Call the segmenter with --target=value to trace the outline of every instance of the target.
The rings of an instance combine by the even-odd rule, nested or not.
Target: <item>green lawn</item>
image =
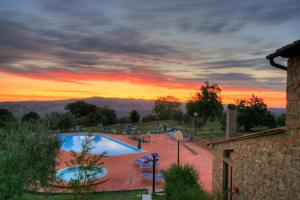
[[[128,192],[106,192],[94,194],[90,196],[89,200],[141,200],[141,191],[130,191]],[[72,200],[73,198],[73,196],[69,194],[57,195],[48,195],[30,194],[29,193],[24,195],[18,200]],[[153,199],[157,200],[162,200],[165,198],[162,196],[158,196]]]
[[[194,134],[195,130],[194,123],[190,123],[186,124],[178,122],[174,120],[166,120],[162,121],[158,121],[160,122],[155,121],[151,122],[141,122],[134,124],[137,128],[138,133],[163,133],[163,126],[165,125],[175,127],[186,132],[188,132]],[[213,121],[215,122],[208,121],[205,125],[201,127],[202,128],[197,127],[197,132],[196,136],[200,137],[209,138],[221,138],[225,137],[225,132],[226,131],[222,130],[222,126],[220,122],[218,121]],[[116,130],[116,134],[121,134],[122,132],[122,125],[112,125],[114,126],[109,126],[112,130]],[[89,127],[88,129],[87,127],[87,132],[103,132],[101,128],[97,127]]]

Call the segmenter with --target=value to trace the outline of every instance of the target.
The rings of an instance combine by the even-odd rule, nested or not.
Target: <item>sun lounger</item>
[[[142,178],[147,179],[153,179],[153,174],[149,173],[143,173],[141,174]],[[159,181],[164,179],[163,175],[161,174],[157,174],[156,176],[155,174],[155,179]]]
[[[143,170],[152,170],[153,168],[153,164],[152,163],[150,164],[151,163],[148,163],[140,165],[140,169]],[[161,165],[158,163],[157,162],[155,166],[156,168],[156,169]]]
[[[139,165],[144,164],[150,161],[150,158],[148,156],[144,156],[140,159],[135,159],[134,162],[136,164],[141,164]]]

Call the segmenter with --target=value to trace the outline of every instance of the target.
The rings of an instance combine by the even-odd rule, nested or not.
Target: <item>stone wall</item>
[[[287,100],[286,131],[274,133],[271,130],[258,134],[236,138],[214,143],[212,145],[214,157],[213,164],[213,193],[222,193],[223,189],[223,151],[229,148],[233,150],[232,162],[233,166],[233,187],[238,188],[238,193],[234,195],[239,199],[246,200],[260,199],[283,200],[291,200],[300,199],[300,57],[294,57],[288,59],[287,78]]]
[[[235,105],[229,104],[228,107],[228,109],[226,113],[226,137],[227,139],[232,137],[237,136],[237,111],[235,107]]]
[[[233,149],[233,186],[238,188],[238,194],[235,195],[236,199],[249,200],[259,200],[263,199],[278,200],[293,200],[300,199],[300,132],[296,133],[288,132],[290,131],[272,135],[264,135],[256,137],[217,144],[213,144],[213,152],[214,156],[213,165],[213,193],[222,193],[223,183],[223,149]]]
[[[300,128],[300,57],[295,57],[293,58],[289,58],[288,62],[287,77],[288,75],[287,82],[287,105],[286,124],[287,128],[291,130],[296,131]]]

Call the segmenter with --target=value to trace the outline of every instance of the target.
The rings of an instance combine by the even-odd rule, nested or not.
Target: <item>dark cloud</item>
[[[264,58],[254,58],[252,59],[244,59],[240,60],[236,59],[229,59],[217,61],[205,62],[198,65],[198,66],[202,66],[203,69],[219,69],[236,68],[240,68],[244,67],[256,69],[266,69],[266,65],[268,65],[268,61]]]
[[[265,58],[267,53],[285,44],[286,38],[277,42],[272,30],[266,33],[266,27],[285,25],[300,18],[300,2],[294,0],[250,1],[191,0],[187,1],[178,0],[168,1],[155,0],[151,1],[142,0],[116,1],[93,1],[69,0],[65,1],[53,0],[36,2],[28,0],[28,5],[21,1],[15,2],[16,6],[10,7],[0,2],[0,71],[35,78],[41,77],[49,80],[54,77],[56,81],[70,81],[80,83],[74,79],[81,77],[77,73],[98,73],[112,77],[122,73],[128,77],[133,76],[157,80],[163,84],[178,87],[178,84],[194,84],[209,80],[234,86],[247,86],[250,81],[253,87],[282,87],[283,80],[278,77],[279,85],[272,79],[259,79],[253,75],[238,73],[214,73],[225,69],[238,68],[253,69],[257,70],[266,68],[269,64]],[[196,78],[190,78],[202,70],[211,71],[211,75],[200,75]],[[257,26],[252,33],[247,32],[246,26]],[[182,75],[170,76],[170,72],[182,73]],[[187,66],[189,70],[181,70]],[[69,76],[62,76],[65,72]],[[94,80],[98,78],[91,76]],[[170,65],[170,69],[165,68]]]
[[[133,7],[136,9],[130,13],[130,19],[148,20],[153,23],[162,22],[159,24],[168,25],[168,16],[176,20],[170,25],[174,26],[176,22],[180,30],[185,31],[203,32],[206,33],[214,34],[235,32],[250,24],[269,25],[276,25],[293,20],[298,20],[300,17],[300,4],[298,0],[289,0],[285,1],[277,0],[273,0],[259,1],[261,0],[245,1],[235,0],[231,1],[209,0],[200,1],[196,0],[183,1],[179,0],[174,0],[170,2],[156,1],[151,1],[151,3],[147,3],[144,1],[133,2],[127,6]]]
[[[220,83],[220,82],[224,83],[224,85],[233,87],[254,88],[265,88],[277,90],[283,90],[285,87],[285,79],[282,77],[262,78],[258,78],[253,75],[245,73],[241,73],[237,72],[235,73],[213,73],[206,75],[199,74],[198,76],[203,80],[208,80],[211,82]]]

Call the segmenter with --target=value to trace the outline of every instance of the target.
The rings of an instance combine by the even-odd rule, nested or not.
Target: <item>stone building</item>
[[[259,200],[264,199],[269,200],[300,200],[300,40],[281,48],[268,56],[271,65],[280,69],[287,70],[287,102],[286,127],[268,130],[267,131],[250,134],[237,137],[231,137],[229,133],[226,139],[209,143],[212,149],[214,155],[213,166],[213,192],[221,194],[224,199]],[[288,58],[287,67],[277,63],[273,60],[279,56],[284,58]]]

